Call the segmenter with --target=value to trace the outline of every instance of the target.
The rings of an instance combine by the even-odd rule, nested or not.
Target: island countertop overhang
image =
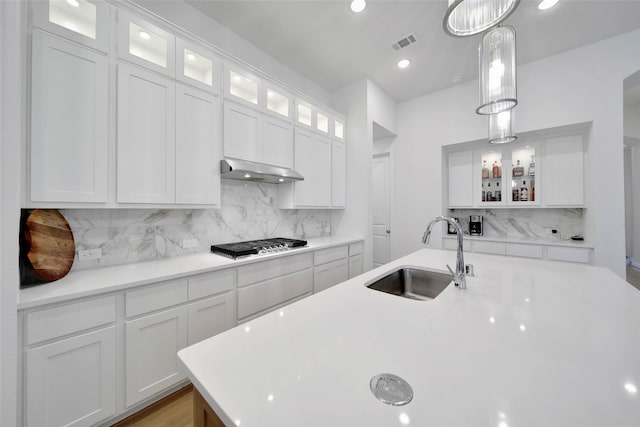
[[[414,301],[367,289],[365,285],[402,266],[443,271],[456,260],[453,252],[424,249],[181,351],[179,357],[195,387],[226,423],[244,425],[407,425],[531,425],[634,425],[640,417],[637,393],[628,390],[640,383],[640,345],[634,333],[640,321],[640,292],[604,268],[475,254],[467,254],[466,261],[475,265],[476,276],[468,278],[468,289],[460,290],[451,285],[433,301]],[[370,377],[385,372],[399,375],[412,385],[415,399],[406,406],[392,407],[375,400],[369,389]]]

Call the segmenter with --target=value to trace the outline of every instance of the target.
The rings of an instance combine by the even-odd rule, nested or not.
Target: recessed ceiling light
[[[145,31],[140,30],[139,32],[139,36],[143,39],[145,40],[149,40],[150,38],[150,34]]]
[[[75,7],[79,7],[80,4],[79,4],[78,0],[67,0],[67,3],[72,6]]]
[[[363,11],[366,7],[366,1],[364,0],[354,0],[351,2],[351,6],[350,6],[352,11],[358,13]]]
[[[558,3],[559,0],[543,0],[539,3],[538,8],[540,10],[545,10],[550,8],[554,6]]]
[[[398,67],[402,69],[403,69],[407,68],[410,64],[411,63],[410,60],[406,59],[401,59],[397,64]]]
[[[195,55],[191,53],[187,53],[186,56],[186,58],[190,61],[194,61],[196,59]]]

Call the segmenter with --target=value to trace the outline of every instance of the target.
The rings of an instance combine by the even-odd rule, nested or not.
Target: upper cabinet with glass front
[[[108,53],[110,45],[110,33],[111,9],[105,1],[83,0],[49,0],[30,2],[33,13],[33,25],[49,32],[54,33],[68,39],[103,52]]]
[[[180,81],[215,94],[219,94],[221,81],[220,77],[221,71],[221,65],[220,61],[215,54],[202,47],[178,38],[176,41],[176,78]]]
[[[539,194],[536,194],[536,179],[541,171],[536,166],[538,150],[537,149],[537,144],[532,143],[516,147],[510,150],[509,156],[511,163],[509,170],[510,186],[510,193],[507,200],[507,204],[512,206],[523,205],[540,205],[540,199]]]
[[[233,64],[225,63],[224,68],[224,84],[225,98],[230,99],[253,108],[261,109],[262,104],[261,95],[262,83],[261,79]]]
[[[339,119],[333,119],[333,138],[344,142],[345,138],[345,136],[344,121]]]
[[[175,37],[171,34],[148,22],[126,12],[119,10],[118,19],[118,56],[123,59],[149,69],[172,77],[175,76]]]
[[[295,106],[295,125],[302,126],[311,129],[315,130],[316,124],[315,120],[316,120],[315,108],[310,104],[301,100],[296,99]]]
[[[263,104],[265,112],[288,122],[293,122],[293,97],[290,93],[268,81],[263,81],[263,93],[265,97]]]

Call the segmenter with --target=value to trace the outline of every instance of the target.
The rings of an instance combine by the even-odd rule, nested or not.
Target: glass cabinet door
[[[317,112],[316,115],[316,129],[321,132],[325,134],[329,134],[329,117],[325,114],[321,112]]]
[[[292,116],[292,96],[288,94],[283,90],[275,86],[265,82],[266,92],[266,96],[265,107],[267,112],[279,118],[291,122]]]
[[[334,137],[338,139],[343,141],[344,139],[344,122],[340,120],[336,119],[334,119]]]
[[[539,194],[536,194],[536,148],[534,144],[522,146],[512,149],[511,153],[510,184],[510,192],[508,200],[510,205],[539,204]]]
[[[259,78],[249,73],[234,65],[229,64],[225,64],[225,96],[230,99],[240,102],[253,108],[259,107],[262,103],[260,96],[262,82]]]
[[[296,102],[296,124],[301,125],[308,127],[313,128],[313,114],[312,107],[308,104],[301,102]]]
[[[86,0],[50,0],[29,2],[33,12],[33,25],[61,36],[104,52],[109,52],[110,22],[110,9],[107,3],[102,1]]]
[[[487,151],[481,153],[480,158],[481,191],[480,200],[480,205],[501,205],[505,204],[504,184],[503,175],[503,156],[501,151]]]
[[[203,48],[180,39],[176,39],[177,61],[177,66],[176,75],[177,79],[186,83],[216,94],[219,94],[220,78],[220,62],[214,54]]]

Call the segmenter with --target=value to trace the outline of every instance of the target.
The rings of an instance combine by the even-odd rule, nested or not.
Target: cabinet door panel
[[[46,202],[107,202],[108,89],[109,85],[107,60],[104,56],[34,31],[33,38],[31,143],[30,151],[31,165],[31,200]]]
[[[189,204],[220,205],[220,176],[219,161],[222,157],[222,147],[220,123],[220,105],[218,97],[178,84],[176,94],[176,203]]]
[[[294,148],[294,169],[304,177],[304,181],[299,181],[294,184],[294,202],[295,206],[313,206],[314,202],[315,180],[314,138],[311,132],[299,129],[296,129],[295,133]]]
[[[359,254],[358,255],[350,256],[349,259],[349,278],[352,278],[362,274],[363,270],[362,261],[362,256],[363,255]]]
[[[262,156],[261,147],[261,114],[250,108],[229,102],[224,102],[224,156],[246,160],[250,161],[259,162]]]
[[[107,328],[53,343],[27,351],[26,361],[27,365],[26,421],[28,426],[38,427],[43,426],[87,426],[94,425],[115,413],[116,402],[116,335],[115,326]]]
[[[268,164],[287,168],[291,168],[292,164],[293,140],[293,127],[291,124],[265,115],[263,118],[262,162]]]
[[[118,64],[118,126],[117,157],[117,201],[123,203],[173,203],[175,199],[175,84],[169,80],[146,71],[123,64]]]
[[[317,137],[314,149],[314,167],[315,201],[314,205],[321,207],[329,207],[331,203],[331,161],[332,157],[331,152],[331,143],[329,139],[322,137]]]
[[[547,206],[582,206],[584,202],[583,144],[581,134],[546,140],[544,160],[544,200]]]
[[[208,338],[235,326],[236,320],[236,305],[235,290],[215,297],[205,299],[189,305],[188,314],[188,346]]]
[[[346,155],[345,144],[338,141],[332,141],[332,160],[331,165],[332,169],[331,190],[331,203],[332,207],[345,207],[346,203]]]
[[[448,184],[449,188],[448,195],[448,204],[452,207],[471,207],[473,204],[473,151],[465,151],[463,152],[456,152],[448,154]]]
[[[126,322],[126,357],[125,365],[126,373],[126,403],[128,407],[176,383],[184,378],[183,374],[179,372],[178,365],[177,352],[187,346],[187,308],[183,306],[131,321]]]

